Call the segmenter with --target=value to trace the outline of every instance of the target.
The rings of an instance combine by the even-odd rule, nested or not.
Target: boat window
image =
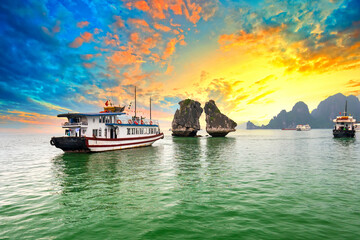
[[[99,117],[99,123],[101,123],[101,117]]]
[[[105,138],[107,138],[107,128],[104,129]]]
[[[133,135],[134,133],[135,135],[135,129],[133,127],[131,131]]]
[[[93,123],[95,123],[95,118],[93,118]]]
[[[130,128],[127,128],[127,135],[130,135]]]
[[[93,129],[93,136],[96,137],[98,132],[98,130],[97,129]]]
[[[139,134],[139,130],[140,129],[136,128],[136,134]]]
[[[99,127],[99,133],[98,131],[100,138],[102,134],[102,132],[101,127],[100,129]]]

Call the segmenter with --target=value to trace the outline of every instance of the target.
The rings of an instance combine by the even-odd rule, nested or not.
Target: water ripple
[[[240,131],[226,138],[174,138],[169,136],[150,147],[120,151],[90,154],[65,154],[47,144],[50,136],[1,136],[0,144],[0,238],[21,239],[25,238],[36,239],[111,239],[115,238],[132,239],[322,239],[360,239],[360,163],[358,139],[333,139],[330,130],[314,130],[306,132],[260,130],[256,131]]]

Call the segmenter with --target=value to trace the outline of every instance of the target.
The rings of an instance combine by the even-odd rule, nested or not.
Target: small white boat
[[[297,125],[296,128],[297,131],[310,131],[311,129],[310,125],[308,124],[304,125]]]

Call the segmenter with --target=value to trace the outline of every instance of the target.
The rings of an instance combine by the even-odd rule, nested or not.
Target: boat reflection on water
[[[351,146],[356,142],[356,138],[333,138],[334,142],[340,146],[343,147],[347,147]]]

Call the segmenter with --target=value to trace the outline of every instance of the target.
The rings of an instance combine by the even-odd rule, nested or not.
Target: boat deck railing
[[[88,122],[76,122],[72,123],[68,122],[64,122],[66,123],[62,123],[62,126],[73,126],[84,125],[88,125]]]

